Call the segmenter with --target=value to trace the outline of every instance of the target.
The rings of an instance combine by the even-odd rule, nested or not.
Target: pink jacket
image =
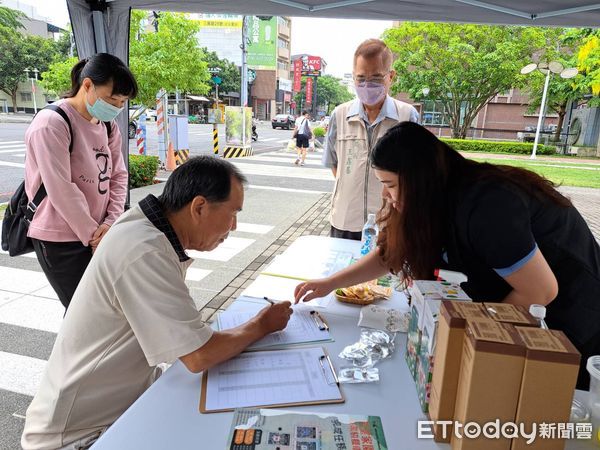
[[[70,133],[67,124],[59,114],[50,110],[43,110],[33,120],[26,133],[25,185],[28,198],[32,199],[43,181],[48,195],[39,205],[29,229],[29,236],[36,239],[57,242],[80,241],[87,246],[97,228],[103,223],[111,225],[123,211],[127,190],[128,177],[121,151],[121,134],[116,123],[112,122],[112,132],[109,140],[104,123],[93,124],[80,115],[65,99],[55,103],[63,109],[70,119],[73,132],[73,153],[69,154]]]

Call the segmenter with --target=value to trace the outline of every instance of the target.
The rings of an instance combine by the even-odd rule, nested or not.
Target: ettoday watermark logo
[[[433,433],[434,425],[438,429],[442,438],[447,439],[451,434],[458,439],[475,439],[483,437],[489,439],[524,439],[527,444],[531,444],[537,439],[573,439],[592,440],[593,425],[587,422],[577,423],[536,423],[528,424],[509,422],[501,423],[499,419],[481,424],[476,422],[461,423],[454,421],[418,421],[418,431],[417,438],[422,439],[433,439]]]

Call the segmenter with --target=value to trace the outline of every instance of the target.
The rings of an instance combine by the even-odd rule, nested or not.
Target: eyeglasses
[[[363,84],[368,82],[371,83],[382,84],[389,73],[388,71],[387,73],[381,76],[377,76],[368,78],[363,76],[354,76],[354,81],[359,84]]]

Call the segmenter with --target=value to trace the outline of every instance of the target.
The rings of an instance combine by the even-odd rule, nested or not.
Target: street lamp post
[[[421,104],[420,119],[420,124],[423,125],[423,116],[425,105],[425,98],[423,98],[423,100]],[[422,93],[424,97],[427,97],[430,91],[430,88],[426,87],[425,86],[422,90]]]
[[[520,74],[527,74],[532,72],[537,69],[542,73],[546,75],[540,108],[534,143],[530,158],[535,159],[541,131],[545,117],[547,104],[547,95],[551,74],[559,74],[561,78],[568,79],[577,75],[579,71],[575,68],[565,68],[559,61],[552,61],[549,63],[541,62],[537,64],[533,63],[529,64],[521,69]]]
[[[30,78],[32,91],[32,96],[34,108],[34,113],[37,114],[36,90],[35,85],[35,81],[37,78],[39,71],[36,67],[32,71],[28,68],[27,68],[23,70],[26,74],[28,78]],[[30,77],[30,71],[31,72],[35,75],[32,77]]]

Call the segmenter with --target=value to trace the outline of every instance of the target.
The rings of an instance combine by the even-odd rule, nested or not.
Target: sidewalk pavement
[[[286,201],[287,205],[283,205],[278,198],[286,196],[290,193],[259,190],[260,194],[246,195],[248,204],[244,209],[244,213],[250,215],[252,211],[267,203],[280,205],[278,215],[281,219],[274,229],[259,239],[251,246],[231,260],[211,264],[212,273],[198,282],[188,282],[191,294],[195,301],[197,308],[203,312],[203,320],[210,320],[218,310],[223,310],[236,299],[272,260],[275,256],[281,253],[297,238],[304,235],[328,235],[330,228],[329,222],[330,194],[306,194],[294,193],[294,202]],[[161,194],[163,183],[131,190],[131,205],[135,205],[140,200],[150,193],[156,195]],[[243,220],[256,223],[260,223],[256,215]],[[203,260],[204,265],[211,263]],[[235,231],[234,236],[239,234]]]
[[[33,118],[33,114],[17,113],[18,114],[10,113],[0,113],[0,123],[30,123]]]

